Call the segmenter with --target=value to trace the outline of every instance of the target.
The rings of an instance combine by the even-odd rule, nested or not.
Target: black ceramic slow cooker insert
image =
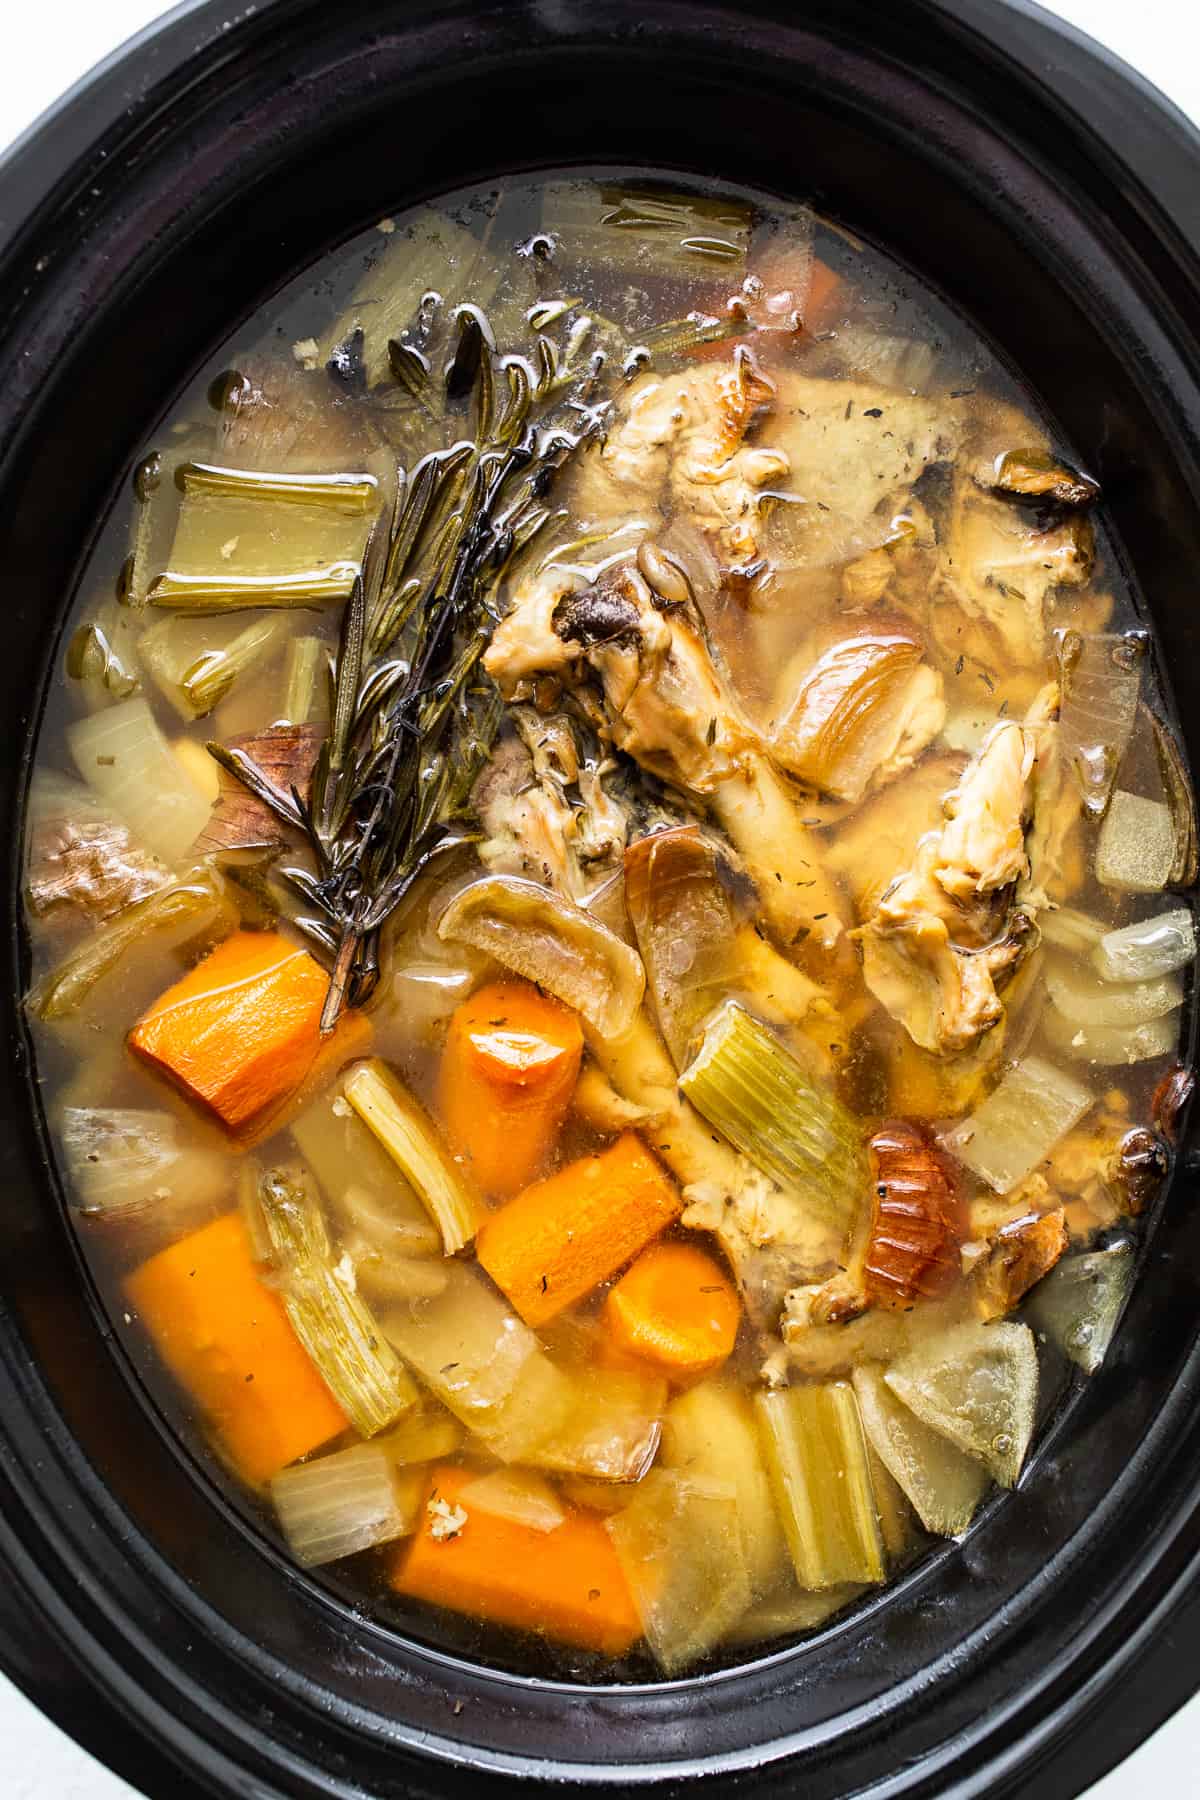
[[[257,1536],[174,1439],[130,1372],[75,1251],[41,1131],[21,1018],[20,821],[30,746],[73,582],[96,529],[165,404],[242,316],[325,248],[382,215],[466,182],[546,166],[624,164],[710,175],[800,200],[852,225],[938,285],[1021,370],[1102,485],[1134,585],[1153,619],[1194,767],[1199,761],[1196,571],[1200,566],[1200,137],[1139,79],[1035,7],[994,0],[686,0],[266,0],[248,8],[197,0],[146,33],[60,105],[0,166],[0,562],[4,583],[2,831],[8,845],[0,1232],[0,1663],[60,1723],[152,1796],[475,1796],[543,1783],[589,1793],[638,1785],[824,1799],[1017,1794],[1068,1800],[1135,1745],[1198,1685],[1200,1517],[1200,1217],[1186,1140],[1126,1318],[1102,1372],[1073,1389],[1042,1436],[1018,1492],[860,1611],[805,1643],[713,1677],[623,1688],[568,1686],[475,1667],[402,1638],[345,1607]]]

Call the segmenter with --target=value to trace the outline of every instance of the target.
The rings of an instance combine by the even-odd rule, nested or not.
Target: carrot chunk
[[[614,1286],[605,1304],[603,1318],[615,1347],[651,1363],[676,1381],[691,1381],[719,1367],[733,1351],[741,1310],[737,1293],[719,1263],[700,1247],[679,1241],[649,1245]]]
[[[372,1029],[364,1014],[347,1011],[332,1034],[323,1039],[318,1025],[329,979],[314,958],[276,933],[238,931],[164,993],[128,1035],[131,1049],[175,1084],[188,1098],[215,1116],[240,1143],[249,1145],[273,1132],[328,1072],[368,1049]]]
[[[605,1152],[580,1159],[527,1189],[485,1221],[476,1239],[478,1260],[528,1325],[537,1327],[557,1315],[618,1270],[677,1217],[681,1209],[680,1194],[662,1166],[633,1133],[626,1133]]]
[[[570,1103],[582,1057],[582,1030],[575,1014],[525,981],[502,979],[486,983],[457,1008],[451,1020],[439,1072],[438,1104],[448,1137],[485,1194],[507,1198],[520,1191],[542,1171]]]
[[[127,1276],[124,1292],[173,1376],[192,1396],[207,1423],[243,1477],[258,1484],[347,1429],[347,1421],[293,1332],[279,1296],[261,1281],[254,1262],[249,1234],[239,1212],[225,1215],[155,1255]]]
[[[418,1532],[400,1546],[391,1567],[390,1585],[402,1594],[494,1623],[535,1631],[561,1642],[615,1656],[623,1654],[641,1634],[641,1623],[618,1559],[600,1520],[567,1506],[562,1524],[545,1531],[459,1502],[463,1492],[477,1477],[472,1471],[452,1465],[436,1466]]]

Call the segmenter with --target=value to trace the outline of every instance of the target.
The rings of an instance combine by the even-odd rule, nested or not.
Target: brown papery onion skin
[[[907,1121],[891,1121],[876,1131],[869,1142],[874,1200],[873,1218],[864,1260],[864,1291],[870,1304],[886,1309],[900,1309],[943,1293],[958,1274],[962,1219],[959,1197],[949,1166],[923,1128]]]

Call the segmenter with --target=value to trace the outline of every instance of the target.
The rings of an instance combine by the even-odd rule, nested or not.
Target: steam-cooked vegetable
[[[557,260],[566,265],[591,264],[597,259],[640,280],[669,274],[694,278],[716,270],[729,270],[735,286],[740,280],[750,242],[751,210],[738,200],[710,198],[653,187],[607,185],[587,191],[572,183],[547,187],[543,205],[543,229],[553,234]]]
[[[1170,974],[1157,975],[1145,980],[1128,980],[1120,983],[1098,979],[1086,966],[1073,959],[1058,957],[1048,960],[1045,971],[1046,988],[1054,1007],[1070,1023],[1091,1027],[1124,1027],[1140,1025],[1177,1009],[1182,1003],[1182,986],[1177,976]]]
[[[1087,1374],[1095,1373],[1105,1359],[1132,1284],[1135,1261],[1134,1245],[1123,1238],[1103,1249],[1064,1258],[1031,1297],[1027,1315],[1035,1330],[1046,1335]]]
[[[1032,1334],[1025,1325],[1002,1322],[987,1324],[961,1324],[918,1340],[884,1375],[893,1393],[925,1424],[970,1455],[980,1458],[1000,1485],[1013,1487],[1020,1473],[1033,1431],[1038,1383],[1038,1362]]]
[[[487,954],[545,989],[581,1014],[602,1037],[619,1037],[629,1028],[641,1002],[645,978],[639,958],[628,946],[580,908],[529,881],[513,876],[490,876],[471,884],[454,897],[439,921],[439,935],[446,941],[464,943]]]
[[[526,1452],[528,1460],[540,1467],[567,1474],[615,1482],[638,1482],[654,1460],[659,1443],[661,1418],[666,1404],[666,1382],[655,1372],[591,1366],[571,1372],[572,1395],[566,1413]]]
[[[157,1253],[125,1279],[125,1300],[177,1381],[188,1392],[226,1454],[246,1480],[259,1484],[344,1431],[348,1420],[295,1335],[279,1295],[259,1278],[245,1222],[233,1211]]]
[[[464,1248],[476,1231],[478,1202],[424,1110],[382,1063],[371,1061],[354,1068],[344,1082],[344,1096],[412,1186],[441,1235],[443,1248],[449,1256]]]
[[[468,1514],[480,1512],[524,1526],[543,1533],[555,1530],[565,1522],[566,1513],[554,1490],[544,1478],[530,1471],[504,1468],[492,1471],[471,1480],[459,1493],[459,1502]]]
[[[717,1261],[691,1244],[662,1242],[646,1248],[610,1291],[602,1316],[615,1346],[678,1381],[694,1379],[719,1367],[733,1351],[741,1311],[736,1292]]]
[[[825,1386],[807,1385],[759,1393],[755,1400],[760,1441],[798,1581],[805,1588],[822,1589],[846,1582],[874,1583],[885,1579],[883,1551],[862,1426],[853,1389],[843,1382]]]
[[[368,1047],[372,1029],[363,1014],[349,1013],[329,1037],[320,1035],[320,1018],[325,986],[323,972],[311,956],[276,933],[236,932],[159,998],[129,1032],[130,1048],[246,1146],[273,1132],[327,1074]]]
[[[400,1169],[336,1089],[325,1093],[291,1123],[291,1135],[343,1228],[360,1247],[356,1259],[363,1274],[363,1252],[374,1252],[385,1264],[395,1259],[428,1258],[441,1249],[440,1234]]]
[[[439,1460],[453,1455],[461,1446],[464,1434],[459,1421],[426,1394],[417,1407],[410,1409],[384,1434],[373,1441],[397,1466],[404,1467]]]
[[[355,1446],[281,1472],[271,1480],[271,1496],[293,1555],[305,1566],[319,1566],[402,1537],[415,1529],[427,1484],[424,1470],[400,1471],[379,1444]]]
[[[727,1640],[739,1646],[815,1630],[837,1613],[848,1607],[863,1591],[861,1584],[846,1584],[813,1592],[800,1587],[793,1578],[776,1592],[751,1606],[727,1633]]]
[[[1179,970],[1194,961],[1196,953],[1195,931],[1191,913],[1180,907],[1108,932],[1099,939],[1091,959],[1104,981],[1149,983]]]
[[[1061,697],[1059,736],[1060,749],[1075,774],[1086,811],[1098,818],[1108,805],[1123,757],[1129,745],[1137,716],[1142,672],[1147,645],[1144,634],[1089,633],[1067,630],[1061,634],[1058,647]]]
[[[724,1635],[750,1603],[751,1589],[743,1552],[735,1488],[679,1473],[658,1469],[644,1479],[629,1505],[608,1520],[606,1528],[639,1611],[646,1640],[662,1669],[670,1674],[699,1657]]]
[[[259,1180],[256,1197],[265,1236],[279,1280],[283,1302],[294,1331],[339,1404],[361,1435],[370,1438],[385,1429],[418,1400],[417,1389],[398,1359],[364,1300],[345,1282],[333,1263],[332,1248],[320,1207],[302,1171],[273,1168]]]
[[[1068,907],[1058,907],[1039,915],[1039,930],[1046,943],[1056,948],[1076,954],[1092,953],[1105,934],[1101,923],[1087,914]]]
[[[786,1539],[774,1503],[756,1432],[754,1415],[749,1398],[730,1382],[709,1379],[676,1398],[668,1410],[664,1424],[662,1460],[665,1466],[698,1483],[731,1487],[735,1494],[743,1555],[753,1599],[762,1598],[793,1577]]]
[[[149,940],[167,949],[199,941],[229,929],[235,919],[224,882],[215,871],[203,869],[190,878],[160,888],[123,909],[40,979],[28,996],[28,1007],[44,1020],[60,1020],[76,1012],[102,982],[119,970],[135,948],[143,949]]]
[[[864,1428],[871,1446],[910,1500],[927,1531],[954,1537],[966,1530],[990,1481],[983,1462],[969,1455],[927,1424],[895,1396],[878,1368],[864,1366],[855,1370],[853,1380]]]
[[[678,1216],[683,1202],[668,1174],[634,1134],[626,1133],[601,1154],[585,1157],[529,1188],[483,1222],[476,1239],[479,1262],[529,1325],[540,1326],[577,1301],[618,1270]]]
[[[89,1216],[118,1222],[136,1217],[149,1208],[167,1212],[176,1220],[190,1212],[201,1213],[232,1188],[232,1172],[229,1160],[216,1151],[181,1140],[180,1123],[169,1113],[145,1109],[67,1106],[61,1111],[59,1138],[81,1212]]]
[[[1103,886],[1131,893],[1159,893],[1169,884],[1176,858],[1176,830],[1169,806],[1120,789],[1114,792],[1100,834],[1096,852],[1096,877]]]
[[[727,883],[721,880],[721,866],[714,844],[695,827],[685,826],[641,838],[627,849],[624,860],[626,901],[660,1030],[678,1069],[685,1068],[697,1030],[725,997],[736,965],[736,923]]]
[[[221,619],[172,617],[162,620],[143,633],[137,646],[140,659],[181,717],[190,721],[210,713],[227,695],[237,680],[263,662],[279,640],[281,625],[277,619],[257,619],[248,624]]]
[[[909,636],[850,637],[833,646],[811,667],[791,704],[773,731],[771,742],[776,759],[792,773],[823,792],[856,804],[879,772],[890,765],[904,766],[903,743],[913,728],[920,732],[907,760],[936,735],[945,716],[940,677],[922,664],[921,646]],[[929,716],[917,729],[914,716],[923,707]]]
[[[1093,1096],[1074,1079],[1039,1057],[1027,1056],[1005,1074],[998,1085],[974,1113],[942,1135],[942,1146],[999,1193],[1007,1193],[1035,1169],[1093,1103]]]
[[[1074,1061],[1111,1066],[1137,1063],[1170,1054],[1177,1048],[1180,1033],[1178,1012],[1162,1014],[1142,1024],[1126,1026],[1084,1025],[1066,1018],[1051,1008],[1044,1019],[1044,1029],[1048,1041],[1056,1051]]]
[[[793,1186],[821,1218],[847,1231],[860,1204],[864,1171],[860,1131],[826,1083],[815,1081],[775,1036],[735,1002],[726,1002],[704,1035],[700,1051],[681,1077],[678,1086],[694,1106],[766,1173],[785,1187]]]
[[[296,725],[326,718],[327,712],[330,658],[328,646],[319,638],[303,635],[292,638],[288,643],[286,655],[283,705],[281,715],[283,721]]]
[[[172,752],[145,699],[138,695],[78,721],[68,728],[67,737],[72,758],[85,781],[129,826],[135,838],[169,864],[177,864],[201,832],[209,816],[210,802]]]
[[[25,893],[28,906],[37,919],[54,921],[79,920],[95,925],[169,883],[169,872],[160,860],[138,844],[127,826],[82,783],[42,770],[30,783],[27,868]]]
[[[492,1622],[544,1634],[553,1640],[618,1657],[626,1652],[641,1633],[641,1623],[618,1558],[600,1520],[570,1509],[562,1524],[549,1531],[477,1507],[473,1512],[464,1503],[464,1491],[473,1481],[472,1471],[449,1464],[440,1464],[433,1469],[423,1516],[415,1534],[401,1546],[389,1574],[390,1585],[401,1594]]]

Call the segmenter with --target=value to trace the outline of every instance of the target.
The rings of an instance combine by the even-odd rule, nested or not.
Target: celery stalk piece
[[[361,1436],[372,1437],[384,1430],[418,1401],[418,1391],[367,1305],[332,1265],[332,1249],[321,1209],[307,1181],[290,1170],[270,1170],[258,1184],[257,1200],[273,1262],[280,1279],[281,1297],[296,1334],[333,1395]]]
[[[799,1583],[806,1589],[822,1589],[848,1582],[875,1583],[885,1579],[884,1555],[863,1430],[853,1389],[843,1382],[760,1392],[755,1399],[760,1442]]]
[[[1027,1056],[1009,1070],[979,1109],[941,1136],[943,1147],[1000,1194],[1008,1192],[1034,1170],[1091,1106],[1095,1097],[1076,1080],[1039,1057]]]
[[[919,1419],[968,1455],[981,1459],[1001,1486],[1012,1487],[1018,1478],[1033,1431],[1038,1387],[1038,1361],[1033,1335],[1026,1325],[1005,1321],[986,1324],[970,1322],[926,1333],[884,1374],[888,1387]]]
[[[137,695],[72,724],[67,731],[68,747],[78,770],[91,789],[117,813],[139,841],[170,865],[178,864],[208,821],[212,804],[174,754],[144,698]]]
[[[399,1470],[379,1444],[354,1446],[287,1469],[271,1479],[270,1489],[282,1529],[298,1562],[306,1566],[318,1566],[397,1539],[413,1531],[419,1518],[426,1480],[424,1470]]]
[[[329,663],[329,647],[319,638],[307,634],[292,639],[287,646],[282,721],[293,724],[324,721],[328,717]]]
[[[1051,1046],[1073,1061],[1101,1066],[1131,1065],[1174,1053],[1178,1047],[1180,1035],[1180,1015],[1178,1010],[1137,1025],[1123,1026],[1080,1025],[1063,1017],[1054,1009],[1048,1009],[1043,1022],[1046,1037]]]
[[[474,1237],[478,1218],[478,1204],[424,1109],[377,1059],[358,1065],[344,1081],[344,1096],[412,1186],[441,1234],[444,1253],[454,1255]]]
[[[824,1221],[848,1232],[861,1205],[866,1177],[859,1126],[833,1093],[812,1078],[774,1035],[735,1001],[726,1001],[704,1034],[700,1051],[679,1079],[679,1088],[700,1113],[781,1186],[795,1189]]]
[[[236,928],[237,916],[224,882],[214,869],[199,870],[194,878],[171,884],[126,907],[82,943],[36,983],[26,1002],[33,1013],[44,1020],[60,1020],[78,1011],[99,984],[115,973],[132,953],[145,950],[148,935],[159,949],[186,944],[208,932],[221,937]]]
[[[1145,980],[1103,981],[1088,965],[1067,957],[1047,958],[1044,976],[1047,992],[1054,1007],[1065,1020],[1076,1025],[1110,1028],[1141,1025],[1179,1008],[1183,1000],[1182,984],[1176,973],[1161,974]]]
[[[664,1419],[662,1465],[686,1477],[731,1485],[737,1497],[737,1514],[752,1597],[757,1601],[792,1579],[791,1559],[757,1438],[753,1411],[748,1397],[731,1383],[709,1379],[674,1399]]]
[[[989,1484],[989,1474],[983,1463],[925,1424],[887,1386],[879,1369],[864,1366],[855,1371],[853,1381],[867,1438],[877,1455],[911,1502],[926,1529],[942,1536],[958,1536],[967,1528]]]
[[[605,1522],[640,1614],[647,1644],[666,1673],[680,1671],[714,1646],[740,1618],[750,1603],[751,1591],[743,1555],[735,1488],[656,1469],[643,1479],[629,1504]]]
[[[192,464],[179,471],[184,493],[167,568],[150,586],[147,597],[152,606],[214,614],[246,607],[316,606],[347,599],[359,575],[367,539],[379,502],[378,483],[368,474],[290,475],[235,470]]]
[[[907,1554],[914,1544],[920,1528],[917,1517],[904,1491],[878,1455],[868,1435],[867,1440],[867,1457],[880,1532],[886,1559],[889,1564]]]
[[[1096,845],[1095,874],[1101,885],[1130,893],[1161,893],[1170,880],[1176,857],[1176,828],[1169,806],[1119,789],[1114,792]]]
[[[817,1629],[835,1614],[843,1610],[865,1591],[860,1584],[844,1584],[814,1592],[800,1588],[790,1572],[787,1581],[777,1590],[750,1607],[726,1635],[727,1642],[745,1644],[786,1636],[791,1637]]]
[[[642,1371],[592,1367],[575,1378],[573,1399],[569,1412],[559,1426],[545,1436],[529,1454],[529,1460],[541,1468],[574,1475],[623,1482],[640,1480],[654,1460],[659,1444],[667,1396],[666,1380]]]
[[[448,1284],[444,1293],[431,1301],[397,1305],[386,1312],[382,1324],[390,1341],[438,1399],[502,1461],[532,1461],[541,1442],[561,1427],[579,1395],[573,1383],[552,1364],[533,1334],[477,1272],[459,1263],[447,1263]]]
[[[1123,1239],[1103,1249],[1064,1258],[1035,1289],[1026,1312],[1032,1327],[1050,1339],[1087,1374],[1094,1374],[1104,1360],[1132,1285],[1135,1257],[1132,1242]]]
[[[1193,961],[1196,955],[1196,936],[1191,912],[1185,908],[1177,908],[1105,933],[1093,950],[1092,961],[1103,981],[1146,983],[1180,970]]]
[[[138,643],[138,655],[167,699],[187,721],[207,715],[226,696],[236,680],[262,662],[277,643],[282,626],[277,619],[256,620],[246,627],[225,619],[172,617],[159,621],[143,633]]]

